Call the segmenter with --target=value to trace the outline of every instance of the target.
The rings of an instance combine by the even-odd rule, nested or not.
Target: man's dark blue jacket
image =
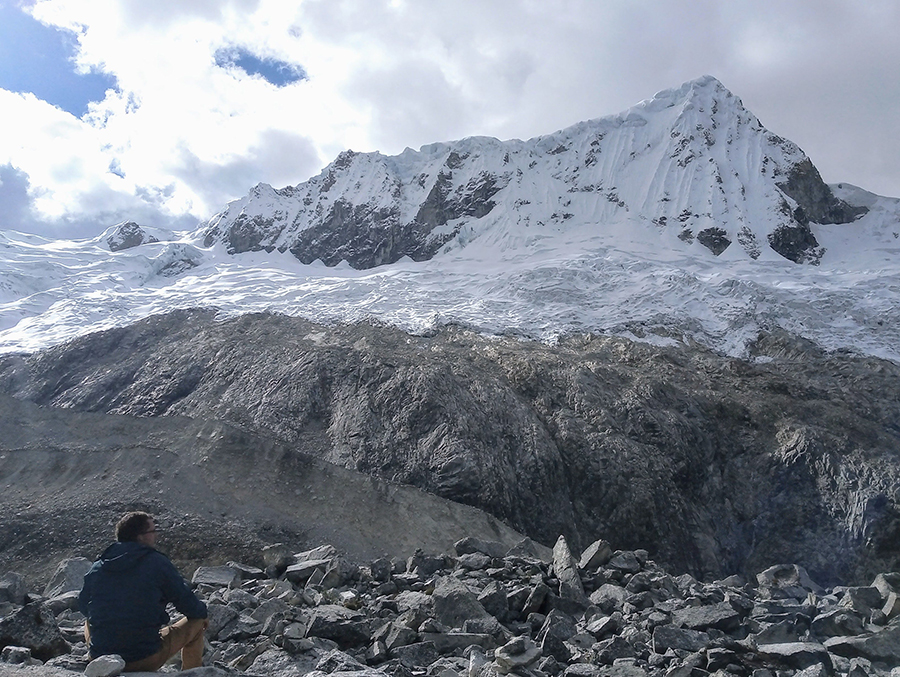
[[[170,560],[156,549],[134,542],[116,542],[105,550],[86,575],[79,599],[79,608],[89,621],[91,634],[90,654],[94,657],[109,654],[119,654],[127,663],[139,660],[155,653],[161,645],[159,630],[170,621],[165,607],[170,601],[179,612],[190,618],[207,618],[207,608],[192,592]]]

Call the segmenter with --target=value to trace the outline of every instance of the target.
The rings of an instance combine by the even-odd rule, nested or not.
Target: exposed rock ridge
[[[824,253],[809,225],[849,223],[866,211],[837,199],[799,147],[767,131],[733,94],[709,75],[666,91],[618,115],[583,122],[550,135],[524,141],[476,137],[432,145],[390,157],[375,153],[342,152],[321,174],[301,184],[276,191],[264,183],[211,219],[204,233],[205,246],[222,242],[229,252],[288,250],[306,264],[320,258],[328,266],[345,260],[354,268],[369,268],[407,257],[420,261],[476,240],[513,247],[541,232],[604,228],[623,221],[675,235],[688,246],[696,242],[718,256],[735,243],[753,259],[770,251],[796,262],[818,263]]]
[[[135,247],[144,244],[157,242],[160,240],[146,232],[143,228],[133,221],[129,221],[114,227],[114,231],[105,238],[111,252],[116,252]]]
[[[898,404],[884,393],[900,392],[900,367],[888,362],[822,353],[809,344],[787,336],[765,335],[755,344],[755,361],[730,359],[697,349],[656,347],[608,337],[570,337],[553,346],[510,339],[487,338],[453,328],[419,338],[388,328],[363,325],[326,328],[295,318],[259,314],[218,323],[211,311],[181,311],[83,338],[30,357],[0,359],[0,391],[47,406],[142,416],[180,415],[224,420],[355,470],[420,487],[445,498],[480,507],[548,546],[562,532],[575,548],[599,536],[613,537],[626,548],[646,547],[665,565],[706,578],[757,570],[777,561],[797,561],[823,582],[857,581],[897,565],[900,482]]]

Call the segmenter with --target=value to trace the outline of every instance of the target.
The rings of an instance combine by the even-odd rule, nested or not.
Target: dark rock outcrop
[[[158,242],[158,239],[153,236],[148,234],[140,225],[132,221],[128,221],[117,226],[113,233],[108,236],[106,241],[110,251],[115,252],[124,250],[145,244]]]
[[[852,222],[867,212],[868,208],[861,206],[853,206],[837,198],[829,187],[822,179],[818,171],[811,161],[807,158],[792,167],[785,181],[778,183],[778,187],[788,196],[794,200],[802,211],[797,216],[801,225],[811,222],[823,224],[846,224]]]

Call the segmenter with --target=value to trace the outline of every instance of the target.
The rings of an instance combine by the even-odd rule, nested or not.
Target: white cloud
[[[774,131],[800,143],[829,181],[847,180],[885,194],[900,194],[900,119],[899,8],[892,0],[872,0],[863,5],[849,0],[756,1],[582,0],[307,0],[291,4],[276,0],[159,0],[38,0],[31,10],[41,21],[76,31],[80,45],[79,66],[113,74],[121,87],[79,120],[32,97],[0,92],[5,128],[17,131],[0,138],[0,166],[10,165],[27,174],[37,218],[88,222],[137,212],[160,221],[187,216],[203,219],[260,180],[278,186],[305,180],[344,148],[397,153],[405,147],[477,134],[524,138],[550,132],[583,119],[615,113],[660,90],[709,72],[721,79]],[[300,66],[310,78],[284,87],[215,64],[217,50],[233,48]]]

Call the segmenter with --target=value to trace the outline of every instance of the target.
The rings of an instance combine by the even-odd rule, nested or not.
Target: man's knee
[[[209,624],[208,619],[198,619],[182,618],[174,624],[164,629],[162,633],[164,644],[172,656],[186,646],[190,645],[203,640],[204,633]]]
[[[186,630],[192,641],[194,641],[199,638],[202,638],[206,630],[209,626],[209,620],[205,618],[203,619],[187,619]]]

